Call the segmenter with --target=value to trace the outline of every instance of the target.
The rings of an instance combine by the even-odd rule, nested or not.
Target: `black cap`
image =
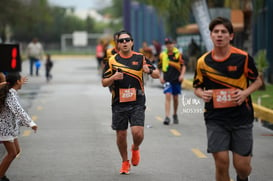
[[[174,40],[171,38],[165,38],[164,43],[165,41],[165,45],[166,44],[174,43]]]

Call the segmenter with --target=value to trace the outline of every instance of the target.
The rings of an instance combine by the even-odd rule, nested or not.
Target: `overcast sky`
[[[64,7],[74,7],[75,9],[75,13],[79,16],[83,18],[86,18],[87,14],[91,12],[91,10],[98,9],[111,5],[112,0],[49,0],[49,3],[53,5],[56,5]]]
[[[82,10],[95,9],[99,9],[106,6],[110,5],[111,1],[112,0],[49,0],[50,4],[61,5],[59,6],[70,7],[75,7],[76,10]]]

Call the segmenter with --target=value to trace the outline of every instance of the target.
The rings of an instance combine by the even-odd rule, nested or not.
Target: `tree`
[[[73,8],[66,8],[55,6],[50,6],[47,0],[30,0],[28,3],[24,4],[25,13],[21,15],[24,19],[23,24],[17,22],[17,25],[13,26],[14,32],[14,39],[21,41],[29,41],[34,37],[38,37],[41,41],[46,42],[59,42],[62,33],[71,33],[76,30],[85,30],[86,26],[86,21],[78,17],[74,13]]]
[[[265,85],[264,74],[265,72],[268,67],[268,63],[266,55],[266,50],[264,49],[260,49],[262,50],[259,50],[256,54],[254,58],[255,59],[255,63],[256,63],[259,74],[259,75],[261,78],[263,82],[262,86],[258,89],[260,90],[264,90],[266,89]]]
[[[31,0],[27,1],[24,1],[24,3],[22,3],[22,9],[24,9],[20,16],[23,20],[24,21],[17,21],[16,25],[13,26],[14,33],[14,37],[18,40],[22,40],[27,41],[31,40],[35,35],[36,38],[36,36],[40,38],[46,31],[45,31],[50,24],[53,20],[53,19],[50,13],[51,13],[51,9],[47,1],[47,0]]]
[[[1,39],[4,43],[5,42],[7,37],[7,32],[6,34],[7,27],[13,27],[16,23],[24,21],[23,20],[22,16],[25,12],[23,6],[23,4],[18,0],[2,0],[0,4],[1,13],[0,14],[0,33]]]
[[[89,16],[88,15],[85,21],[85,30],[90,33],[94,31],[95,24],[95,20]]]
[[[112,0],[112,6],[104,8],[99,11],[102,14],[111,14],[113,18],[118,18],[122,17],[123,13],[122,15],[123,11],[122,13],[123,10],[122,7],[123,9],[122,4],[123,6],[122,0]]]

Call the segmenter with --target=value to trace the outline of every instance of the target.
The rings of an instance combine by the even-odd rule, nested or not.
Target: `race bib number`
[[[126,89],[119,89],[120,101],[121,102],[129,102],[136,101],[136,89],[134,88],[130,88]]]
[[[216,89],[214,90],[213,91],[213,102],[214,108],[224,108],[233,107],[237,106],[237,103],[232,100],[232,92],[236,89]]]

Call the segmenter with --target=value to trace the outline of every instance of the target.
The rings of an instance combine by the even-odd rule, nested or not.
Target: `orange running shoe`
[[[120,174],[123,174],[128,175],[130,172],[129,173],[130,169],[130,165],[129,160],[122,162],[122,166],[120,170]]]
[[[140,153],[139,149],[137,150],[133,150],[133,144],[132,146],[132,150],[131,148],[132,154],[131,162],[133,166],[137,166],[139,164],[140,158]]]

